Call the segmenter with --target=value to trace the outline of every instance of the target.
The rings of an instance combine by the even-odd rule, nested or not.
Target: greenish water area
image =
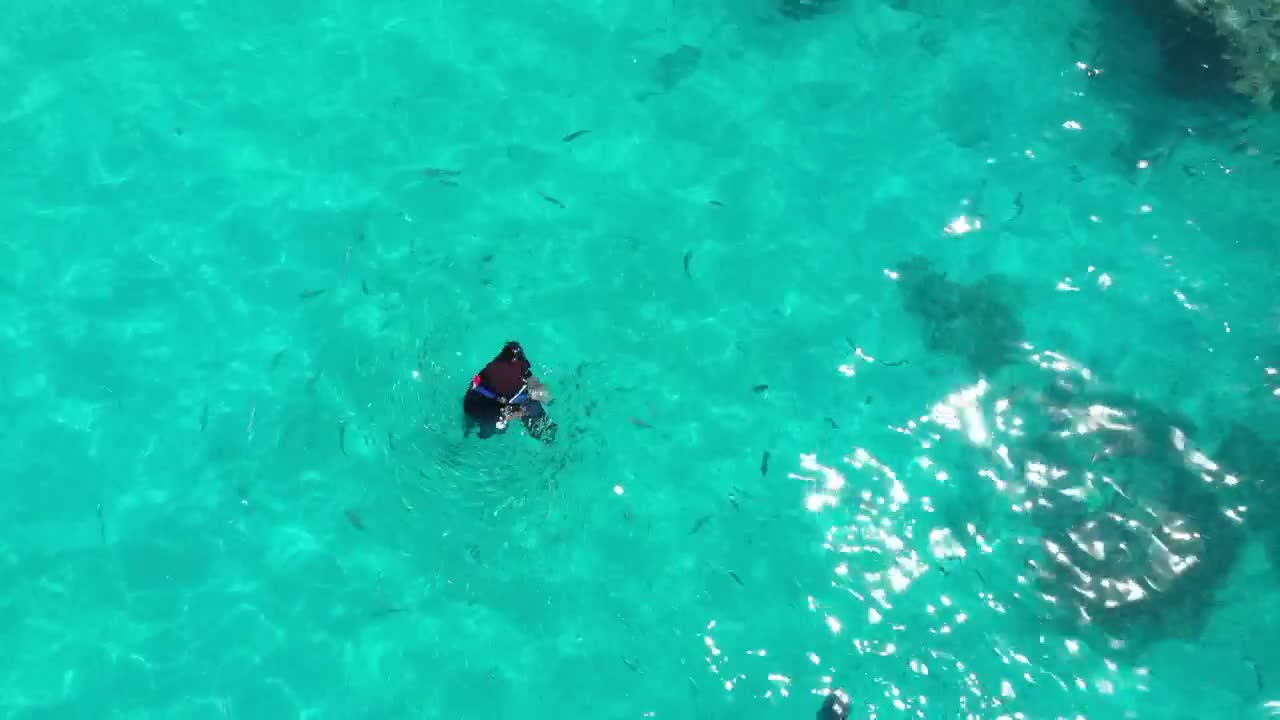
[[[751,719],[811,718],[833,687],[849,692],[852,718],[1264,718],[1280,711],[1280,120],[1223,91],[1215,51],[1118,4],[836,0],[812,18],[786,17],[775,0],[676,2],[63,2],[10,4],[0,34],[0,483],[0,720]],[[511,338],[523,342],[560,431],[551,445],[529,438],[518,423],[494,438],[463,437],[462,397],[473,377]]]

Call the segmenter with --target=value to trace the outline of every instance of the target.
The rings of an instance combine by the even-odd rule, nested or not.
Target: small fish
[[[424,170],[424,174],[426,177],[437,178],[446,178],[459,176],[463,171],[458,170],[433,167],[429,167]]]
[[[832,429],[839,429],[839,425],[837,424],[835,420],[829,417],[823,418],[828,422]]]
[[[440,185],[448,187],[459,187],[459,182],[449,179],[440,179],[436,182]]]
[[[1016,219],[1022,215],[1025,208],[1023,201],[1023,192],[1018,192],[1014,201],[1014,205],[1016,209],[1015,215],[1010,219]]]
[[[327,289],[311,289],[302,291],[298,294],[298,298],[302,300],[307,300],[315,298],[327,292]]]
[[[202,404],[202,409],[199,420],[199,428],[202,433],[207,429],[209,416],[208,402],[206,401]]]
[[[340,450],[343,456],[347,456],[347,452],[345,446],[345,441],[346,425],[345,421],[339,421],[338,428],[338,441]]]
[[[690,266],[691,260],[693,255],[693,251],[689,250],[684,253],[683,260],[683,266],[686,276],[691,277]]]
[[[731,578],[741,586],[745,586],[745,585],[741,578],[733,571],[727,571]]]
[[[1257,691],[1262,692],[1264,685],[1262,674],[1256,663],[1252,658],[1247,657],[1244,658],[1246,662],[1251,668],[1253,672]]]
[[[696,520],[688,534],[689,535],[693,535],[700,531],[712,518],[712,515],[704,515]]]
[[[899,360],[897,361],[889,362],[883,361],[879,361],[881,365],[889,367],[896,367],[908,364],[908,360]]]
[[[396,449],[396,443],[394,434],[388,430],[387,435],[388,450],[395,451]]]
[[[644,673],[638,669],[638,665],[634,662],[623,656],[622,662],[630,669],[634,672],[637,672],[643,675]]]
[[[762,457],[760,469],[762,477],[767,476],[768,471],[769,467],[769,461],[771,455],[769,451],[764,451]]]
[[[405,612],[407,611],[404,607],[392,606],[373,611],[369,615],[369,619],[379,619],[388,617]]]
[[[273,371],[279,366],[285,356],[287,349],[282,349],[273,354],[270,364],[270,370]]]
[[[361,281],[361,288],[364,295],[369,296],[369,291],[368,285],[366,279],[362,278]]]
[[[538,194],[548,203],[558,206],[562,209],[566,208],[565,204],[556,198],[549,195],[538,190]]]
[[[344,515],[347,519],[353,528],[359,531],[365,531],[366,527],[360,515],[353,509],[348,508],[344,510]]]
[[[101,503],[97,504],[96,512],[100,533],[100,541],[104,546],[106,543],[105,523],[103,509]]]
[[[740,507],[738,502],[735,496],[731,495],[728,498],[729,504],[733,507],[735,511],[740,511]]]
[[[752,387],[752,391],[756,393],[761,393],[769,389],[769,385],[765,384],[758,384]]]
[[[724,203],[721,202],[717,200],[709,200],[708,203],[715,206],[720,207],[725,207]]]
[[[632,425],[642,429],[652,429],[653,426],[648,422],[642,419],[632,417],[634,418],[629,418],[629,421]]]
[[[562,142],[568,143],[578,138],[591,132],[591,130],[581,130],[570,133],[562,138]]]

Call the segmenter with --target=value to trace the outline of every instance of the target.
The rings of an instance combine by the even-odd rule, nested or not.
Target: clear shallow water
[[[772,20],[764,5],[420,6],[406,3],[21,9],[0,33],[5,147],[3,317],[3,509],[0,715],[15,718],[809,717],[832,683],[852,692],[857,717],[1265,717],[1278,696],[1274,474],[1277,437],[1276,181],[1280,125],[1217,98],[1176,96],[1137,21],[1078,2],[1049,10],[989,1],[959,14],[943,3],[886,3],[801,23]],[[461,439],[457,396],[471,375],[508,337],[519,337],[554,390],[562,437],[552,449],[515,435],[484,443]]]

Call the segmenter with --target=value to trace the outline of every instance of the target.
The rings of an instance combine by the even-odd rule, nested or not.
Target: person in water
[[[847,720],[849,712],[850,697],[843,689],[835,689],[825,699],[817,714],[817,720]]]
[[[513,419],[518,418],[523,422],[530,436],[548,443],[554,440],[558,427],[547,415],[543,403],[552,400],[549,391],[532,373],[531,365],[518,341],[508,341],[496,357],[474,376],[464,396],[463,408],[467,421],[465,432],[468,437],[474,429],[482,439],[504,430]]]

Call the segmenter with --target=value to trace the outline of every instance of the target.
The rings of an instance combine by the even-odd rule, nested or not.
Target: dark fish
[[[302,291],[298,294],[298,298],[302,300],[308,300],[319,296],[327,292],[327,289],[311,289]]]
[[[405,608],[394,606],[373,611],[369,615],[369,619],[379,619],[388,617],[405,612],[407,612]]]
[[[1025,208],[1023,201],[1023,192],[1018,192],[1014,201],[1014,205],[1016,209],[1015,215],[1010,219],[1016,219],[1022,215]]]
[[[570,133],[562,138],[562,142],[570,142],[582,136],[591,132],[590,130],[581,130]]]
[[[724,203],[721,202],[717,200],[711,200],[710,199],[709,204],[720,207],[725,207]]]
[[[202,404],[202,409],[199,420],[199,427],[201,432],[205,431],[208,425],[209,411],[207,401]]]
[[[366,280],[362,278],[361,281],[361,288],[364,295],[369,295],[369,290],[368,285]]]
[[[283,359],[287,350],[288,349],[282,349],[273,354],[270,365],[270,370],[273,371],[277,368]]]
[[[762,477],[767,475],[769,467],[769,461],[771,455],[769,451],[764,451],[762,457],[760,469]]]
[[[630,660],[623,656],[622,660],[625,665],[634,672],[638,672],[643,675],[644,673],[638,669],[638,665],[634,662]]]
[[[347,456],[347,452],[345,446],[345,440],[346,426],[345,421],[339,421],[338,428],[338,439],[340,450],[344,456]]]
[[[388,431],[387,434],[388,449],[395,452],[396,448],[395,437],[392,432]]]
[[[690,531],[689,530],[688,535],[692,535],[698,532],[712,519],[712,515],[704,515],[696,520]]]
[[[106,536],[104,515],[101,503],[97,503],[96,514],[100,532],[100,540],[103,545],[106,545]]]
[[[494,258],[494,254],[489,254],[484,256],[481,260],[482,263],[487,263],[491,262]]]
[[[756,393],[760,393],[765,391],[769,389],[769,385],[765,384],[759,384],[752,387],[752,391]]]
[[[728,498],[729,503],[733,507],[735,511],[740,511],[740,507],[738,502],[736,498],[732,494]]]
[[[449,187],[459,187],[459,182],[449,179],[438,179],[438,184]]]
[[[1260,692],[1263,690],[1264,684],[1261,672],[1256,662],[1252,658],[1246,657],[1245,660],[1252,670],[1255,678],[1256,689]]]
[[[646,429],[652,429],[653,426],[645,420],[638,418],[629,418],[629,422],[633,425],[639,428]]]
[[[694,251],[690,250],[686,251],[683,257],[683,266],[686,276],[691,277],[690,266],[691,261]]]
[[[828,422],[832,429],[839,429],[839,427],[835,420],[829,417],[823,418]]]
[[[741,586],[746,586],[742,580],[735,572],[731,571],[727,571],[731,578]]]
[[[353,528],[359,531],[365,531],[366,527],[360,515],[353,509],[348,508],[343,511],[345,516]]]
[[[556,198],[549,195],[540,191],[539,190],[539,195],[547,202],[551,204],[555,205],[561,208],[561,209],[565,209],[566,207],[564,203]]]
[[[451,169],[430,167],[425,169],[424,172],[425,176],[433,178],[442,178],[455,177],[460,175],[463,171]]]
[[[905,360],[900,360],[892,362],[878,361],[883,365],[889,367],[895,367],[905,365],[909,362]]]

